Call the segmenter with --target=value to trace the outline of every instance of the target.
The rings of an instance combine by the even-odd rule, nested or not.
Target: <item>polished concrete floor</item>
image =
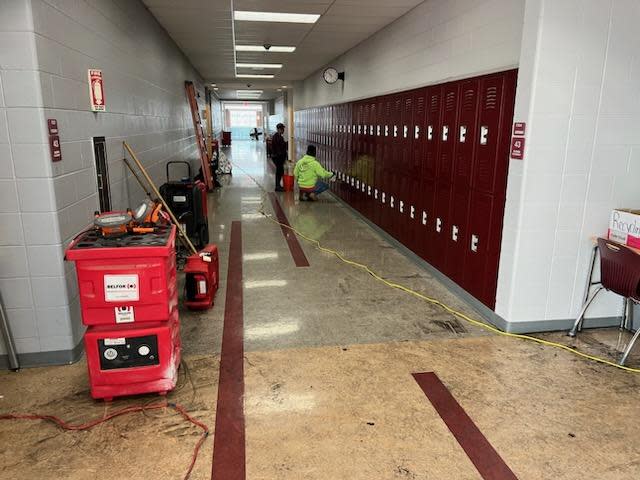
[[[419,372],[435,372],[518,479],[640,479],[639,376],[584,360],[560,350],[489,334],[401,291],[390,289],[367,274],[300,240],[310,267],[296,267],[280,227],[262,215],[274,213],[265,191],[273,191],[273,174],[266,161],[262,143],[237,142],[228,153],[235,164],[233,175],[222,178],[223,187],[210,195],[210,233],[221,252],[221,284],[214,309],[201,313],[181,311],[184,362],[178,389],[168,396],[213,428],[215,424],[231,221],[242,221],[244,319],[244,411],[246,434],[246,479],[298,480],[477,479],[483,478],[411,374]],[[67,478],[182,478],[199,433],[168,412],[149,412],[120,418],[87,432],[65,433],[41,423],[0,422],[0,479]],[[327,194],[317,203],[301,203],[289,192],[277,196],[292,226],[351,259],[366,264],[387,279],[399,282],[475,317],[474,311]],[[85,362],[73,365],[0,374],[0,411],[40,411],[75,421],[102,416],[122,406],[155,400],[152,396],[120,400],[109,405],[89,400]],[[582,350],[614,359],[620,338],[617,329],[586,332],[573,342]],[[191,478],[211,479],[213,441],[206,441]],[[569,343],[562,333],[550,333],[544,338]],[[634,352],[629,364],[640,366],[640,356]]]

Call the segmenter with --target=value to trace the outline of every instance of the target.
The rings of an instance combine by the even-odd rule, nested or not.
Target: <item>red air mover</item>
[[[90,327],[85,333],[84,342],[92,397],[109,401],[115,397],[155,392],[165,394],[176,386],[181,350],[178,311],[176,307],[167,321],[108,326],[104,325]]]
[[[66,259],[75,261],[83,323],[87,325],[108,325],[157,321],[166,322],[172,312],[178,303],[175,251],[176,226],[171,225],[161,225],[156,228],[156,232],[137,235],[131,234],[116,238],[104,238],[95,230],[87,230],[76,237],[66,251]]]
[[[192,255],[187,258],[186,264],[184,269],[185,275],[185,298],[184,303],[190,310],[204,310],[212,307],[215,294],[218,288],[219,278],[219,258],[217,245],[209,244],[197,254]]]

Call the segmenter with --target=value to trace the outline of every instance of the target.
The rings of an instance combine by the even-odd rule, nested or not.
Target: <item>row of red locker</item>
[[[311,143],[318,145],[318,159],[329,169],[338,173],[339,181],[333,185],[334,192],[367,217],[460,285],[489,307],[494,308],[504,209],[510,137],[516,86],[516,71],[508,71],[345,104],[322,107],[296,112],[294,133],[299,155]]]

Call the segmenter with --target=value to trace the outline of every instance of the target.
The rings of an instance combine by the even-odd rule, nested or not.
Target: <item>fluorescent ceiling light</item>
[[[278,69],[282,68],[283,64],[271,64],[249,63],[237,63],[236,66],[238,68],[249,68],[270,69]]]
[[[263,52],[286,53],[291,53],[296,50],[296,46],[270,46],[269,49],[266,48],[262,45],[236,45],[236,51],[249,52]]]
[[[257,94],[262,94],[263,92],[263,90],[237,90],[237,93]]]
[[[234,19],[237,21],[247,21],[270,22],[299,23],[305,23],[309,24],[316,23],[320,16],[319,14],[306,14],[288,13],[270,12],[248,11],[234,11]]]
[[[274,74],[236,74],[237,79],[238,78],[260,78],[269,79],[274,78]]]

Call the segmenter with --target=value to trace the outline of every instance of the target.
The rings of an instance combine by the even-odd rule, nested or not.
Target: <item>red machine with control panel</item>
[[[178,310],[176,308],[167,322],[149,322],[141,325],[131,324],[116,326],[101,325],[89,328],[85,333],[84,340],[92,398],[110,401],[115,397],[155,392],[165,394],[175,388],[181,356]]]
[[[129,233],[114,237],[106,237],[97,229],[87,230],[76,237],[66,250],[66,259],[75,261],[78,282],[83,323],[89,326],[84,337],[92,398],[110,400],[114,397],[155,392],[165,394],[176,386],[181,347],[179,327],[175,249],[176,226],[158,223],[149,233]]]

